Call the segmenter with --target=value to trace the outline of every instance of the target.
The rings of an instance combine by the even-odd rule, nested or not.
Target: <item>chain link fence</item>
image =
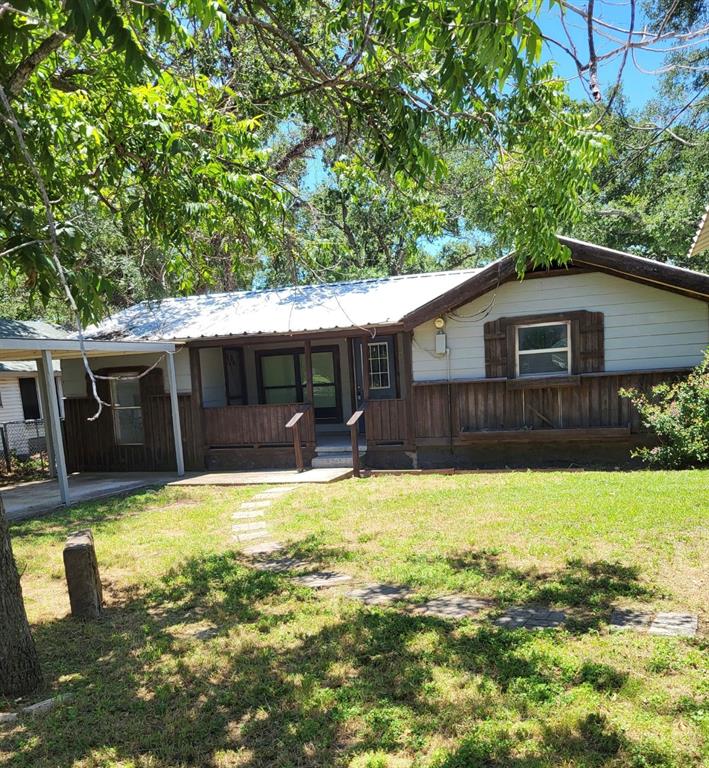
[[[44,421],[37,420],[10,422],[0,425],[0,474],[8,475],[15,474],[26,474],[49,475],[49,466]]]

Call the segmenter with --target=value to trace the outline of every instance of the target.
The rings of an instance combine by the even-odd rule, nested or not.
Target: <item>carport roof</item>
[[[23,321],[0,318],[0,361],[13,361],[34,360],[40,358],[43,351],[49,351],[55,359],[63,359],[80,357],[82,353],[82,342],[60,327],[43,321]],[[120,341],[88,341],[83,342],[83,349],[88,357],[123,354],[175,352],[175,344],[166,342]]]

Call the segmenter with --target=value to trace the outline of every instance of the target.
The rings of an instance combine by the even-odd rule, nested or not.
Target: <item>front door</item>
[[[393,399],[397,397],[394,336],[381,336],[368,342],[368,355],[369,399]],[[362,343],[360,339],[354,339],[354,345],[356,398],[358,407],[362,402],[364,398],[362,375],[364,367]]]
[[[303,403],[307,392],[306,373],[304,354],[300,349],[257,352],[260,401],[265,404],[276,403]],[[342,418],[338,349],[334,347],[314,347],[311,354],[313,373],[313,404],[316,423],[339,423]]]

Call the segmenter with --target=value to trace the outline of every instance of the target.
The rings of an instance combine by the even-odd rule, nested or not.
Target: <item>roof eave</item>
[[[709,301],[709,275],[566,237],[559,236],[559,241],[570,249],[573,258],[565,266],[587,266],[628,279],[704,301]],[[493,263],[463,283],[404,316],[402,323],[408,330],[457,308],[492,290],[516,276],[516,260],[511,254]]]

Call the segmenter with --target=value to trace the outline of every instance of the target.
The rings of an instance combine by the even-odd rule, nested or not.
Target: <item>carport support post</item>
[[[50,350],[42,350],[42,355],[38,365],[40,375],[44,383],[47,405],[47,416],[51,428],[50,437],[53,449],[61,500],[64,505],[68,505],[70,501],[69,487],[58,402],[54,379],[52,356]]]
[[[39,396],[41,404],[41,413],[44,426],[45,438],[49,475],[52,479],[57,475],[55,462],[54,449],[54,443],[52,435],[52,425],[49,413],[48,395],[45,378],[43,374],[43,363],[41,357],[36,362],[38,374],[38,378],[37,382],[39,391]]]
[[[167,368],[171,410],[175,449],[177,472],[178,476],[183,476],[185,473],[181,429],[175,367],[173,354],[167,353]]]

